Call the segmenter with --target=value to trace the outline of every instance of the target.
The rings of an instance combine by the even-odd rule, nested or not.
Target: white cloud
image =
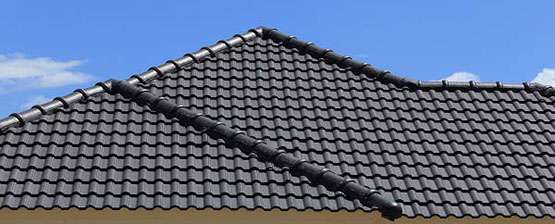
[[[49,99],[42,95],[38,95],[36,96],[35,96],[28,98],[24,104],[22,105],[22,109],[27,109],[35,105],[44,103],[49,101],[51,99]]]
[[[534,82],[540,83],[546,85],[555,86],[555,69],[548,68],[544,68],[541,72],[537,74],[537,76],[531,81]]]
[[[480,80],[479,76],[472,73],[466,72],[456,72],[447,77],[442,79],[442,80],[455,81],[478,81]]]
[[[81,83],[91,80],[92,76],[81,72],[71,71],[74,68],[79,66],[84,62],[79,60],[61,61],[57,61],[50,58],[41,57],[35,58],[27,58],[20,54],[16,54],[14,55],[0,55],[0,93],[3,93],[32,88],[46,88],[57,87]]]

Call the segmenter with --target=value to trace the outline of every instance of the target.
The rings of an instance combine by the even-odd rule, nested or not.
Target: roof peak
[[[510,84],[498,82],[475,82],[431,81],[422,81],[396,75],[386,70],[379,70],[370,65],[336,53],[329,49],[321,48],[311,42],[306,42],[289,35],[280,32],[273,28],[259,27],[241,34],[237,34],[226,40],[220,40],[210,46],[201,48],[195,52],[186,54],[178,59],[170,60],[158,66],[151,67],[143,73],[131,75],[127,80],[130,84],[146,83],[156,78],[201,61],[220,52],[243,44],[256,38],[270,39],[286,47],[293,48],[317,58],[323,59],[332,64],[336,64],[340,67],[349,69],[356,73],[362,73],[381,81],[412,89],[463,90],[524,90],[528,92],[538,92],[543,96],[548,97],[555,96],[555,88],[537,83]],[[76,102],[84,100],[91,96],[110,91],[111,87],[111,80],[97,83],[91,87],[83,89],[77,89],[71,93],[62,97],[57,97],[50,101],[43,104],[33,106],[29,109],[19,113],[12,113],[7,117],[0,120],[0,131],[17,126],[22,126],[27,122],[37,119],[44,115],[49,114],[59,108],[66,108]]]

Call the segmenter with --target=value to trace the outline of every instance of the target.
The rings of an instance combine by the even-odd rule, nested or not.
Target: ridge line
[[[545,97],[555,96],[555,87],[533,82],[513,83],[489,82],[479,82],[471,81],[467,82],[440,80],[442,81],[423,81],[397,75],[387,70],[382,70],[375,68],[369,64],[352,59],[351,57],[338,54],[329,49],[322,48],[311,42],[306,42],[295,37],[280,32],[274,28],[262,27],[262,39],[270,39],[278,43],[285,47],[296,49],[313,57],[323,59],[328,63],[335,64],[342,68],[348,69],[356,73],[362,73],[378,80],[393,84],[400,87],[407,87],[411,89],[421,89],[452,90],[456,89],[463,90],[524,90],[528,92],[536,92]]]
[[[188,53],[177,59],[171,59],[160,65],[151,67],[141,74],[135,74],[130,76],[127,80],[130,84],[144,83],[148,83],[154,79],[161,77],[169,73],[177,71],[185,67],[202,61],[207,58],[212,56],[217,53],[239,46],[258,37],[262,37],[262,28],[250,29],[246,32],[241,34],[234,34],[231,38],[224,40],[219,40],[214,44],[207,47],[203,47],[192,53]],[[111,86],[110,80],[99,82],[92,86],[84,89],[80,88],[73,91],[73,92],[62,97],[56,97],[50,101],[42,104],[37,104],[26,110],[18,113],[13,113],[0,120],[0,133],[9,128],[14,127],[20,127],[30,121],[35,120],[60,108],[66,108],[76,102],[85,100],[92,96],[107,92],[109,93]]]
[[[262,140],[256,139],[241,131],[227,127],[224,123],[213,120],[205,116],[201,113],[197,113],[184,106],[170,102],[165,98],[155,95],[147,90],[136,86],[125,81],[112,81],[112,87],[111,94],[119,94],[142,106],[146,106],[153,110],[162,114],[169,118],[177,118],[177,122],[181,125],[187,127],[189,126],[215,140],[223,140],[228,148],[237,148],[246,154],[256,154],[259,161],[264,162],[269,162],[274,165],[281,168],[288,168],[291,175],[299,177],[307,177],[312,183],[320,185],[331,191],[338,192],[342,192],[353,200],[357,199],[365,206],[378,208],[383,217],[392,221],[398,218],[402,215],[402,206],[390,199],[385,197],[379,192],[359,183],[352,179],[346,178],[339,174],[315,164],[287,153],[286,151],[277,149],[268,145]]]

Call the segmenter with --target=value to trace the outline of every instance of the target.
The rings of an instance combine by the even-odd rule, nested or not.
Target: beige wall
[[[341,211],[341,212],[289,211],[281,211],[277,210],[267,211],[259,209],[252,211],[244,209],[233,211],[228,209],[220,210],[214,210],[210,209],[200,210],[191,209],[187,210],[181,210],[177,209],[167,210],[158,209],[150,210],[141,209],[137,210],[112,210],[108,209],[98,210],[91,209],[83,210],[74,209],[66,210],[55,209],[51,210],[38,209],[34,210],[19,209],[19,210],[0,209],[0,223],[16,223],[20,224],[37,223],[45,224],[80,223],[94,224],[99,223],[122,224],[133,224],[150,223],[171,224],[178,223],[182,224],[195,223],[224,223],[228,224],[237,223],[247,224],[252,223],[275,224],[282,223],[301,223],[305,224],[328,223],[392,223],[380,217],[378,213],[352,212]],[[475,224],[486,223],[555,223],[555,219],[535,219],[503,218],[489,218],[473,219],[469,218],[459,219],[453,218],[441,219],[437,218],[427,219],[418,218],[414,219],[401,218],[393,223],[469,223]]]

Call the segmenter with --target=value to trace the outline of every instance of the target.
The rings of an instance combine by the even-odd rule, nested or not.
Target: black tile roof
[[[406,217],[424,216],[519,216],[554,217],[555,186],[554,143],[555,109],[553,88],[537,84],[516,84],[460,82],[425,82],[399,77],[272,30],[259,28],[218,43],[130,78],[129,82],[166,98],[171,102],[184,105],[232,128],[243,130],[249,135],[265,141],[269,147],[279,149],[355,180],[359,183],[382,192],[386,198],[393,198],[402,205]],[[312,184],[308,178],[295,176],[269,162],[263,162],[253,155],[246,155],[236,148],[230,149],[221,141],[211,139],[160,114],[120,96],[104,93],[111,88],[111,82],[105,82],[0,120],[0,180],[0,206],[10,208],[67,207],[154,208],[239,208],[339,210],[371,210],[359,202]]]

